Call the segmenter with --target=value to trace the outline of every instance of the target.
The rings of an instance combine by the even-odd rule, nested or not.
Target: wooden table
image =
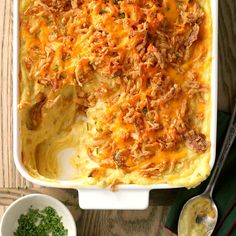
[[[175,197],[176,190],[152,191],[150,199],[150,207],[144,211],[86,211],[79,209],[77,201],[77,192],[72,190],[50,189],[33,185],[21,177],[15,168],[12,156],[12,80],[11,76],[12,66],[12,0],[0,0],[0,218],[8,205],[19,197],[27,194],[36,192],[45,193],[56,197],[65,203],[71,210],[77,221],[78,229],[78,235],[86,236],[97,235],[101,236],[105,235],[132,236],[154,235],[163,236],[173,235],[165,229],[163,227],[168,210]],[[220,60],[219,67],[219,109],[227,111],[231,111],[233,104],[233,99],[236,93],[236,45],[235,41],[236,37],[236,0],[220,0],[219,15],[219,56]]]

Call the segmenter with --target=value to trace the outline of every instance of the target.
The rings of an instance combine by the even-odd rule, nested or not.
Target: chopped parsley
[[[125,18],[125,13],[120,13],[119,16],[122,20],[123,19]]]
[[[114,4],[118,4],[119,1],[123,1],[121,0],[113,0]]]
[[[142,112],[145,117],[148,111],[147,107],[144,107],[142,111]]]
[[[99,133],[100,132],[103,132],[103,129],[101,127],[97,129]]]
[[[48,19],[47,22],[47,24],[51,24],[53,21],[54,20]]]
[[[58,72],[59,68],[59,65],[55,65],[53,69],[55,72]]]
[[[59,80],[62,80],[66,78],[66,74],[62,72],[63,73],[61,73],[59,78],[61,79]]]
[[[35,37],[38,37],[40,35],[41,31],[42,30],[39,30],[35,33]]]
[[[123,112],[123,108],[119,105],[119,108],[121,112]]]
[[[90,61],[88,62],[89,66],[91,66],[94,71],[96,70],[96,62],[94,61]]]
[[[108,12],[104,9],[100,9],[99,15],[100,14],[104,14]]]
[[[90,124],[86,123],[87,128],[87,132],[89,129],[89,125]]]
[[[14,232],[14,236],[64,236],[68,236],[68,231],[64,226],[61,220],[62,219],[57,213],[54,208],[53,208],[49,206],[41,210],[30,207],[27,213],[26,214],[22,214],[18,220],[18,227],[16,231]]]
[[[92,66],[95,66],[95,62],[93,61],[89,61],[89,63],[88,64]]]

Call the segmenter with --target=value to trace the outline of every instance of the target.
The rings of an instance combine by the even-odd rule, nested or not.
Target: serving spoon
[[[216,225],[218,216],[218,212],[217,207],[212,198],[212,194],[216,183],[225,161],[236,136],[236,102],[234,108],[230,122],[224,142],[218,159],[215,165],[215,167],[210,178],[208,185],[203,193],[199,195],[192,198],[186,202],[181,211],[178,223],[178,236],[186,236],[193,235],[192,233],[190,234],[188,233],[195,231],[197,236],[210,236],[213,232]]]

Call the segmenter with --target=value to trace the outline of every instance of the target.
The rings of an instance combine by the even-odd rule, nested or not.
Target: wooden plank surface
[[[111,210],[107,211],[101,210],[83,210],[78,207],[78,198],[75,191],[69,190],[56,189],[52,190],[47,188],[39,187],[35,187],[33,188],[9,188],[0,190],[0,215],[3,213],[7,206],[20,197],[28,194],[37,193],[43,193],[55,197],[67,205],[76,220],[78,235],[83,236],[121,236],[125,235],[132,236],[155,235],[162,236],[173,236],[173,234],[168,231],[163,227],[169,207],[167,206],[156,206],[157,202],[151,202],[151,206],[147,210],[141,211],[117,211]]]
[[[106,235],[121,235],[136,236],[151,235],[166,236],[173,235],[163,228],[163,223],[166,217],[168,209],[175,196],[176,190],[156,191],[152,191],[150,199],[150,207],[144,211],[84,211],[78,208],[77,199],[77,192],[72,190],[67,190],[40,188],[39,186],[34,186],[30,183],[22,178],[15,168],[12,157],[12,80],[11,76],[12,64],[12,0],[0,0],[0,218],[3,213],[9,204],[21,196],[34,192],[45,193],[56,197],[67,204],[77,221],[78,231],[78,235],[97,235],[101,236]],[[236,93],[236,45],[235,41],[236,35],[236,0],[219,0],[220,5],[219,10],[219,97],[218,102],[220,110],[231,111]]]

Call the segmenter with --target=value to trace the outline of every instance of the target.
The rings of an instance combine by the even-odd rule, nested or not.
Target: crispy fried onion
[[[75,0],[36,0],[40,3],[45,5],[48,9],[49,10],[53,12],[62,12],[70,10],[72,7],[72,3],[73,5],[73,7],[77,7],[77,4]]]
[[[77,98],[75,102],[78,106],[78,110],[86,113],[87,109],[94,106],[102,100],[110,111],[98,118],[101,124],[96,125],[96,132],[92,134],[92,145],[87,147],[89,157],[103,167],[122,169],[126,171],[131,171],[146,161],[156,157],[158,152],[172,152],[185,145],[192,150],[198,153],[205,152],[209,147],[209,143],[204,135],[197,131],[196,127],[191,123],[192,101],[204,103],[204,93],[209,89],[201,83],[196,71],[185,72],[182,66],[191,56],[195,45],[200,42],[199,36],[204,18],[204,12],[196,1],[179,1],[177,5],[178,16],[174,22],[169,21],[162,8],[162,1],[151,1],[147,4],[143,1],[136,0],[124,1],[43,0],[42,0],[35,0],[33,5],[28,8],[24,14],[35,18],[37,23],[33,25],[25,19],[22,20],[22,25],[32,37],[37,38],[38,45],[30,45],[27,52],[23,63],[28,72],[29,78],[44,86],[50,86],[55,90],[67,83],[75,85],[77,92]],[[152,163],[143,167],[140,171],[144,177],[155,178],[174,166],[173,162],[162,162],[158,164]],[[32,124],[30,124],[30,129],[36,129],[40,121],[40,110],[45,100],[40,100],[31,111]],[[46,39],[41,40],[39,26],[41,22],[45,25],[50,33]],[[89,176],[95,178],[100,174],[100,169],[94,169]],[[170,71],[177,72],[174,80]],[[97,15],[96,21],[92,18]],[[116,27],[120,27],[118,33]]]
[[[186,141],[185,142],[187,146],[199,153],[204,153],[208,148],[210,144],[207,140],[206,142],[206,138],[204,134],[199,133],[195,132],[197,131],[191,130],[185,134]]]
[[[157,164],[155,163],[150,163],[146,165],[141,168],[140,172],[144,177],[153,178],[157,178],[161,176],[166,170],[170,170],[170,166],[168,162],[162,162]],[[173,169],[173,166],[171,166],[171,169]]]
[[[172,83],[169,77],[158,74],[150,81],[145,99],[139,94],[128,93],[120,97],[115,104],[111,103],[108,105],[112,111],[109,115],[105,115],[102,126],[97,130],[97,134],[94,140],[94,150],[89,153],[92,160],[100,163],[100,156],[106,157],[110,155],[111,167],[129,171],[136,166],[156,156],[158,151],[165,152],[171,152],[177,150],[184,142],[187,147],[196,152],[204,152],[208,149],[209,144],[205,136],[196,132],[191,125],[189,118],[189,106],[187,97],[183,97],[181,88]],[[174,110],[169,106],[177,100],[180,105],[176,110],[171,120],[167,115]],[[112,128],[112,123],[119,121],[120,130],[117,134],[117,130]],[[162,171],[162,169],[148,171],[156,174]],[[100,151],[95,156],[94,153],[96,149]],[[143,176],[149,176],[145,174]]]
[[[88,55],[82,57],[80,62],[73,64],[74,68],[74,73],[67,73],[63,71],[64,63],[62,62],[57,65],[51,65],[54,55],[51,54],[44,58],[40,56],[45,54],[43,48],[30,48],[26,60],[26,65],[30,72],[31,78],[36,70],[35,78],[41,83],[48,86],[58,87],[62,84],[61,80],[65,81],[73,79],[74,83],[81,87],[85,84],[90,83],[90,80],[86,78],[96,71],[104,77],[108,77],[117,78],[115,83],[123,83],[127,86],[125,79],[138,74],[144,73],[142,68],[156,68],[156,70],[166,69],[171,66],[177,67],[190,57],[190,47],[197,41],[200,29],[204,16],[204,12],[196,2],[192,3],[188,1],[181,1],[178,5],[179,16],[174,24],[169,22],[162,11],[161,6],[161,1],[146,4],[145,1],[129,1],[128,3],[132,9],[138,12],[136,20],[129,20],[125,18],[130,14],[128,8],[125,3],[121,3],[117,4],[112,1],[104,3],[76,0],[36,0],[33,5],[28,8],[25,13],[37,18],[37,24],[28,27],[29,22],[25,22],[30,33],[35,35],[40,34],[40,29],[39,24],[44,18],[51,33],[48,37],[48,41],[52,42],[56,40],[64,45],[62,51],[73,53],[76,43],[74,44],[76,38],[80,38],[86,35],[85,42],[90,42],[89,45],[91,54],[89,60]],[[124,21],[125,25],[121,33],[122,37],[115,35],[115,32],[106,29],[106,25],[110,22],[115,25],[120,21]],[[88,14],[100,14],[104,15],[104,20],[93,25]],[[174,95],[178,89],[175,84],[166,97],[161,99],[158,103],[163,101]],[[87,59],[93,70],[84,73],[88,66],[86,63],[80,63]],[[128,44],[123,45],[123,39],[130,39]],[[39,55],[37,58],[32,56],[30,52],[35,52]],[[65,58],[62,53],[61,57],[64,62]],[[156,4],[155,8],[151,8],[152,4]],[[75,57],[81,57],[81,55],[75,55]],[[54,74],[48,72],[54,70]],[[107,79],[106,84],[111,83]],[[123,12],[119,13],[121,7]],[[71,60],[67,56],[66,60]],[[104,10],[101,14],[100,9]],[[89,13],[85,9],[89,9]]]

